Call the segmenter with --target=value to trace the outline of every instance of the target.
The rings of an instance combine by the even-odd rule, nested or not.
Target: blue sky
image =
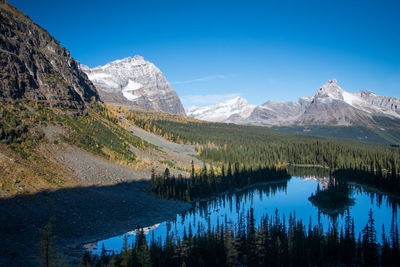
[[[245,97],[251,104],[262,104],[268,100],[279,101],[296,101],[298,97],[312,95],[327,79],[336,78],[344,89],[351,92],[367,89],[381,95],[400,97],[400,0],[317,1],[209,1],[205,0],[165,1],[101,1],[81,1],[8,0],[47,30],[67,48],[76,60],[91,67],[104,64],[110,61],[139,54],[159,67],[182,99],[185,106],[194,105],[206,105],[237,96]]]

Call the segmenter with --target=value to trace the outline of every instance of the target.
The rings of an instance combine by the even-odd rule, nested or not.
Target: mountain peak
[[[334,78],[332,79],[327,81],[323,84],[321,88],[331,89],[334,88],[339,87],[340,89],[340,87],[337,80]]]
[[[128,57],[110,62],[103,66],[99,66],[92,69],[82,68],[99,91],[101,99],[106,102],[142,108],[147,109],[160,110],[177,114],[185,115],[183,107],[178,96],[162,73],[153,63],[144,60],[142,56],[136,55],[133,57]]]
[[[126,68],[130,66],[133,66],[146,64],[146,62],[143,57],[139,55],[135,55],[134,57],[127,57],[122,59],[118,59],[110,62],[104,65],[105,66],[99,66],[95,68],[100,68],[104,69],[107,68],[122,67]]]
[[[132,58],[136,61],[144,61],[144,58],[143,57],[139,55],[136,55]]]
[[[334,78],[333,79],[326,81],[329,83],[334,84],[338,84],[337,80]]]
[[[238,96],[234,98],[229,100],[224,101],[223,103],[229,104],[233,104],[238,103],[245,104],[247,105],[248,103],[249,102],[245,99],[239,96]]]
[[[139,55],[136,55],[132,57],[127,57],[120,60],[116,60],[116,61],[129,63],[145,63],[145,61],[143,57]]]
[[[342,100],[343,98],[343,96],[342,96],[345,91],[340,87],[336,79],[331,79],[333,80],[329,80],[321,86],[318,90],[316,94],[316,97],[322,98],[337,99]]]

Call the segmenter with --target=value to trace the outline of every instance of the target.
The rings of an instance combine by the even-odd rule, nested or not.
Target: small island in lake
[[[340,213],[341,214],[350,206],[355,204],[354,198],[351,198],[352,191],[350,187],[346,183],[342,182],[337,182],[334,178],[330,178],[328,186],[325,187],[321,190],[319,183],[315,195],[314,193],[308,198],[311,203],[315,206],[322,212],[329,215],[335,216]]]

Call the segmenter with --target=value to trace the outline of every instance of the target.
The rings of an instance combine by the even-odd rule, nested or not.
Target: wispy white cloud
[[[238,93],[229,93],[227,94],[217,94],[197,95],[192,95],[182,96],[181,98],[182,102],[185,107],[194,106],[206,106],[215,104],[238,97],[241,95]]]
[[[182,81],[171,82],[170,84],[173,85],[183,84],[187,84],[199,82],[215,80],[222,79],[224,79],[229,78],[234,76],[232,75],[216,75],[212,76],[208,76],[195,79]]]

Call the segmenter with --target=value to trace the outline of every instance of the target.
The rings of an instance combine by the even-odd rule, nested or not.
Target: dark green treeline
[[[395,175],[394,172],[389,173],[385,173],[378,171],[373,171],[365,169],[366,170],[348,169],[340,169],[333,172],[333,176],[339,179],[346,181],[352,181],[357,182],[361,184],[370,185],[376,187],[380,189],[384,189],[385,191],[393,193],[398,194],[400,193],[400,179],[399,175]]]
[[[250,142],[241,146],[232,145],[227,148],[217,148],[205,147],[201,149],[200,157],[205,160],[210,160],[218,162],[238,161],[247,163],[250,167],[261,163],[270,166],[279,162],[283,162],[289,165],[305,165],[326,167],[334,171],[341,171],[340,174],[351,171],[349,177],[357,174],[360,178],[365,177],[365,182],[368,183],[372,182],[378,185],[386,186],[396,192],[400,192],[400,179],[399,175],[400,155],[398,148],[387,148],[368,146],[357,146],[349,144],[342,144],[331,141],[292,141],[288,142],[262,143]],[[370,177],[359,175],[355,172],[362,172]]]
[[[153,169],[151,178],[152,190],[154,192],[159,196],[166,198],[173,198],[188,201],[209,197],[219,193],[221,193],[231,189],[244,187],[244,186],[262,182],[277,181],[290,178],[290,176],[285,168],[280,169],[275,167],[267,168],[260,168],[254,169],[250,168],[248,169],[244,166],[240,167],[239,163],[232,164],[228,163],[226,170],[223,164],[222,170],[220,175],[217,175],[212,166],[208,169],[204,164],[204,166],[200,173],[196,173],[192,161],[191,176],[187,178],[171,176],[168,168],[167,167],[162,175],[155,174]]]
[[[400,192],[400,148],[396,146],[382,145],[346,140],[338,140],[320,137],[296,134],[269,129],[265,127],[248,126],[220,123],[203,122],[170,114],[141,112],[136,111],[126,116],[138,126],[155,133],[164,135],[167,139],[178,143],[193,144],[198,145],[199,158],[216,165],[231,162],[245,163],[248,167],[256,168],[260,166],[271,167],[283,163],[287,166],[301,165],[326,167],[332,171],[344,170],[357,171],[365,173],[380,181],[374,181],[374,183],[383,185],[395,192]],[[362,181],[367,183],[371,178]]]
[[[372,212],[370,210],[368,223],[358,237],[355,236],[353,218],[347,213],[344,228],[338,229],[333,223],[325,233],[322,224],[314,226],[310,225],[306,226],[301,220],[296,220],[295,216],[290,215],[287,225],[284,217],[280,217],[276,212],[274,216],[263,216],[260,225],[256,227],[252,208],[246,216],[242,214],[236,227],[218,225],[213,229],[198,225],[199,230],[197,234],[193,234],[191,228],[185,230],[182,239],[168,232],[165,241],[151,239],[150,243],[147,242],[143,231],[137,233],[135,244],[129,245],[126,238],[120,254],[109,254],[104,248],[100,256],[91,256],[87,254],[80,263],[86,266],[340,266],[396,266],[400,260],[398,226],[393,222],[390,232],[389,237],[383,234],[383,245],[378,245]]]

